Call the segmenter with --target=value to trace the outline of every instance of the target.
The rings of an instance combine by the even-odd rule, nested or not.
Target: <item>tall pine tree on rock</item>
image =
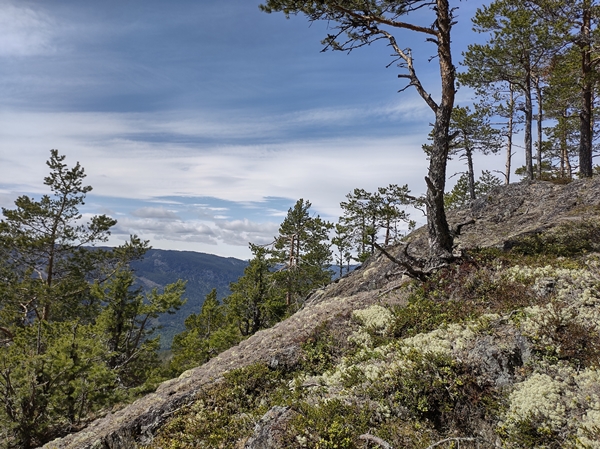
[[[326,49],[346,52],[383,40],[387,41],[399,66],[404,71],[398,76],[408,82],[402,90],[413,86],[435,115],[432,148],[426,180],[427,186],[426,206],[427,210],[427,223],[430,247],[429,265],[436,266],[452,258],[453,237],[448,226],[444,206],[447,160],[449,149],[448,135],[451,113],[454,105],[455,91],[455,68],[452,61],[451,46],[451,30],[454,23],[453,12],[448,0],[408,0],[400,1],[378,0],[355,0],[351,1],[329,0],[267,0],[260,8],[267,13],[281,12],[287,15],[303,14],[311,21],[325,20],[333,32],[327,35],[323,41]],[[421,35],[436,46],[441,85],[441,95],[437,102],[427,90],[417,74],[411,49],[402,47],[392,32],[410,30]],[[416,22],[404,21],[404,16],[423,16],[427,8],[431,12],[430,25],[422,26]]]

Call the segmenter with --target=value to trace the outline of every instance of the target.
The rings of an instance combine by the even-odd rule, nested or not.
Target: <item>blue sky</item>
[[[422,151],[433,115],[414,91],[396,92],[403,87],[396,66],[388,67],[391,51],[382,43],[347,54],[320,51],[327,24],[306,22],[305,18],[261,13],[257,0],[105,0],[98,2],[75,0],[0,0],[0,206],[10,207],[17,196],[25,193],[37,198],[44,192],[43,180],[50,148],[57,148],[71,164],[78,160],[86,169],[88,183],[94,187],[84,209],[86,215],[105,213],[119,220],[110,243],[120,244],[135,232],[157,248],[200,251],[247,259],[247,242],[268,243],[277,232],[278,225],[298,197],[312,201],[314,212],[329,220],[338,220],[340,200],[356,187],[374,190],[379,186],[408,183],[414,194],[423,193],[427,162]],[[427,62],[436,49],[421,36],[408,32],[397,35],[400,43],[419,55],[416,67],[435,99],[437,93],[437,61]],[[480,38],[471,33],[470,18],[481,1],[460,1],[453,41],[456,63],[468,43]],[[499,168],[502,156],[476,159],[476,170]],[[457,102],[467,104],[472,94],[460,89]],[[463,169],[460,161],[450,161],[449,175]],[[429,17],[415,18],[428,24]]]

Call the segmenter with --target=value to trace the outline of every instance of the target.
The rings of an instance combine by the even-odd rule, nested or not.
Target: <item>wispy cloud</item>
[[[258,201],[273,195],[289,198],[339,195],[340,187],[344,193],[357,185],[371,184],[376,172],[378,181],[403,183],[400,168],[422,170],[426,163],[420,148],[426,136],[427,128],[411,127],[401,128],[396,136],[359,136],[342,134],[338,137],[299,136],[280,142],[270,142],[268,138],[264,143],[180,142],[175,139],[158,142],[119,137],[138,127],[145,130],[160,125],[160,117],[111,114],[0,114],[0,152],[4,168],[3,183],[28,191],[39,191],[46,169],[44,164],[50,147],[58,148],[71,162],[78,161],[84,166],[95,191],[108,196],[150,199],[162,196],[207,196],[236,201]]]
[[[131,212],[134,217],[145,218],[168,219],[179,219],[180,217],[174,212],[170,210],[166,209],[162,207],[142,207],[144,208],[137,209]]]
[[[204,223],[198,222],[185,222],[180,220],[168,221],[161,219],[153,219],[149,218],[141,219],[134,219],[126,217],[120,219],[112,232],[115,236],[128,236],[133,234],[153,240],[174,240],[188,242],[196,242],[214,245],[218,244],[218,234],[211,227]]]
[[[31,56],[52,53],[56,50],[54,42],[54,31],[58,26],[52,18],[40,12],[27,7],[17,6],[8,2],[4,2],[0,4],[0,57],[10,57]]]

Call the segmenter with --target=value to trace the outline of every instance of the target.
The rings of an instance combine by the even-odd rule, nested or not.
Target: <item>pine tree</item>
[[[415,204],[415,198],[409,195],[408,185],[400,186],[392,184],[386,187],[379,187],[375,193],[370,193],[363,189],[356,189],[351,193],[346,195],[347,200],[339,204],[345,214],[340,218],[340,222],[347,227],[351,239],[355,246],[356,260],[361,262],[374,253],[377,241],[382,233],[384,238],[383,245],[386,246],[390,244],[402,234],[398,226],[402,223],[407,224],[409,231],[414,225],[405,209],[407,205]]]
[[[331,253],[328,234],[334,225],[323,220],[318,216],[311,216],[309,211],[311,206],[310,202],[299,199],[293,207],[289,209],[286,217],[280,226],[278,235],[270,252],[274,263],[278,264],[279,268],[275,276],[275,281],[285,292],[286,303],[288,307],[294,308],[299,307],[302,301],[313,289],[321,287],[330,282],[332,273],[329,269],[331,258]]]
[[[384,0],[372,0],[341,2],[334,0],[313,0],[307,1],[285,0],[267,0],[260,8],[267,13],[282,12],[288,17],[292,14],[304,14],[310,21],[325,20],[332,31],[323,41],[326,49],[349,52],[354,49],[365,47],[379,40],[386,40],[393,52],[394,60],[403,71],[397,76],[408,83],[400,91],[413,87],[435,115],[432,134],[433,138],[428,174],[425,178],[427,185],[427,193],[425,202],[427,213],[427,225],[430,245],[429,264],[432,268],[452,259],[453,238],[446,219],[443,196],[445,191],[450,119],[455,97],[455,69],[452,59],[450,32],[454,24],[454,10],[447,0],[410,0],[399,2]],[[439,101],[435,100],[422,83],[415,68],[415,63],[411,50],[401,47],[394,33],[406,30],[414,32],[436,46],[441,88]],[[431,26],[424,26],[404,20],[409,16],[430,13]]]
[[[181,302],[182,288],[151,294],[147,302],[139,299],[137,293],[131,291],[131,278],[120,274],[130,261],[142,256],[149,246],[134,236],[129,243],[113,250],[93,248],[95,244],[105,242],[116,221],[104,215],[95,216],[85,223],[79,210],[92,187],[84,185],[85,172],[79,163],[69,169],[64,156],[52,149],[48,163],[50,175],[43,180],[53,195],[43,195],[39,201],[27,196],[17,197],[15,209],[2,209],[3,219],[0,223],[0,271],[2,278],[0,285],[0,333],[4,337],[0,346],[0,434],[6,446],[27,449],[41,444],[80,423],[91,413],[129,397],[132,389],[142,386],[153,366],[149,362],[156,359],[156,344],[147,339],[150,327],[140,325],[140,321],[177,307]],[[127,335],[134,336],[134,341],[127,339]]]
[[[332,246],[336,248],[334,255],[334,260],[338,270],[338,275],[341,277],[344,273],[344,268],[346,268],[346,273],[350,271],[350,263],[352,260],[352,252],[353,246],[351,228],[350,226],[346,226],[340,223],[336,223],[334,228],[335,234],[332,239]]]
[[[186,330],[174,336],[172,347],[173,357],[170,364],[171,371],[176,375],[186,370],[202,364],[223,351],[236,344],[241,340],[234,325],[227,318],[225,306],[218,301],[216,288],[205,297],[200,313],[190,315],[185,321]]]
[[[445,195],[446,207],[449,209],[454,209],[464,207],[470,204],[471,200],[481,197],[490,192],[493,188],[501,185],[502,183],[499,178],[495,177],[489,171],[483,170],[480,178],[476,181],[474,186],[475,194],[475,198],[471,197],[469,181],[467,173],[464,173],[458,180],[452,190]]]
[[[524,135],[525,141],[526,177],[533,180],[533,144],[532,133],[534,92],[540,92],[543,77],[547,71],[552,56],[558,51],[560,42],[550,31],[550,24],[542,20],[521,2],[514,0],[496,0],[489,5],[478,9],[473,20],[475,32],[491,34],[486,44],[470,44],[462,62],[467,68],[467,72],[457,76],[462,83],[480,89],[492,85],[503,84],[518,89],[524,100],[522,107],[525,118]],[[541,93],[538,97],[538,121],[541,127],[542,112]],[[537,143],[541,151],[541,142]]]
[[[600,16],[600,6],[593,0],[575,0],[567,2],[556,0],[527,0],[526,4],[546,24],[551,25],[554,35],[563,43],[563,48],[577,59],[577,63],[572,68],[572,73],[578,76],[571,76],[568,82],[571,86],[576,86],[578,92],[573,98],[579,98],[577,112],[579,120],[579,176],[584,177],[592,177],[592,155],[594,136],[594,104],[597,86],[600,79],[598,72],[598,51],[595,44],[600,34],[598,24]]]
[[[172,314],[184,304],[185,281],[181,281],[165,286],[163,291],[159,292],[156,288],[146,294],[139,288],[134,287],[135,278],[132,270],[126,266],[119,268],[115,275],[106,283],[93,285],[93,294],[104,305],[94,325],[99,335],[103,335],[103,340],[109,352],[109,356],[106,362],[109,368],[117,374],[119,387],[124,390],[140,387],[148,388],[153,385],[145,385],[162,365],[157,355],[160,345],[159,336],[154,334],[157,328],[154,324],[161,314]]]
[[[502,141],[500,132],[491,126],[489,118],[490,111],[476,106],[473,113],[469,107],[462,107],[458,106],[453,109],[450,131],[454,137],[450,143],[451,149],[451,155],[457,154],[461,158],[466,160],[467,164],[467,174],[470,199],[474,200],[476,196],[475,187],[475,174],[473,162],[473,153],[479,152],[485,155],[496,153],[501,149]]]
[[[276,286],[274,276],[275,264],[269,257],[269,252],[267,247],[250,244],[251,250],[254,256],[244,271],[244,275],[230,286],[231,294],[223,300],[226,307],[227,321],[236,325],[242,337],[246,337],[255,333],[261,329],[268,328],[281,320],[286,314],[286,304],[284,291]]]

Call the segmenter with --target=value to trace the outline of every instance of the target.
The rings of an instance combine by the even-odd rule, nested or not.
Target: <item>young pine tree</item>
[[[329,268],[331,259],[331,253],[328,234],[333,225],[323,220],[318,216],[311,216],[309,211],[311,206],[311,202],[301,199],[296,202],[293,208],[290,208],[286,217],[280,226],[278,235],[270,252],[273,260],[280,268],[274,276],[276,284],[285,291],[286,305],[292,308],[298,307],[311,290],[321,287],[330,282],[332,273]]]

